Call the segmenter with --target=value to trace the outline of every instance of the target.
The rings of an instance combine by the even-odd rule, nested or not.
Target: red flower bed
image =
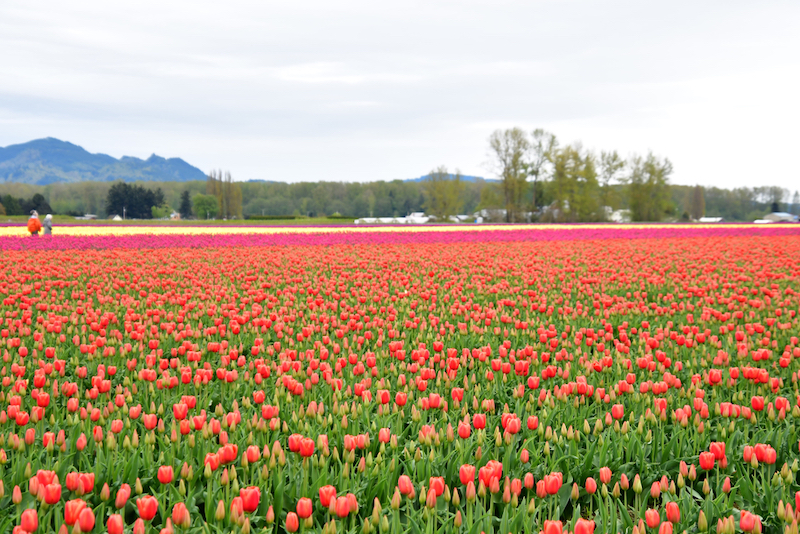
[[[280,246],[244,246],[232,241],[215,248],[169,246],[71,250],[7,250],[2,254],[0,352],[0,531],[31,532],[395,532],[565,532],[797,531],[800,325],[800,235],[787,235],[721,235],[553,240],[508,239],[513,233],[407,238],[401,245],[373,237],[353,245],[282,242]]]

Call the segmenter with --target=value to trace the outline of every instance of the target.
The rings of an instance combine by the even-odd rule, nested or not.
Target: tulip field
[[[222,227],[96,229],[56,227],[54,237],[20,237],[17,229],[0,228],[0,353],[0,533],[346,533],[425,534],[755,532],[797,534],[800,515],[800,225],[640,226],[575,225],[562,227],[294,228],[289,231]]]

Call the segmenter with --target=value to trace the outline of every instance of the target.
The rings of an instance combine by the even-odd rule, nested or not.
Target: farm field
[[[20,227],[0,227],[0,343],[0,532],[134,532],[503,533],[796,532],[800,500],[800,385],[800,225],[646,225],[358,227],[118,227],[60,225],[54,238],[19,237]]]

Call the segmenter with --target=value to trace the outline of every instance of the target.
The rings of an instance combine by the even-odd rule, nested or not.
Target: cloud
[[[0,146],[52,135],[113,156],[179,156],[203,169],[229,168],[235,177],[291,180],[366,180],[414,177],[442,163],[468,174],[485,174],[487,138],[494,129],[515,126],[549,129],[563,142],[582,141],[585,147],[627,154],[651,150],[674,161],[676,182],[740,186],[767,182],[790,187],[799,182],[789,161],[800,110],[794,91],[800,81],[800,38],[793,22],[800,18],[800,5],[795,2],[748,3],[675,1],[669,5],[616,0],[601,3],[572,1],[414,1],[392,4],[361,1],[269,3],[244,0],[222,4],[208,1],[72,2],[7,0],[0,5]]]

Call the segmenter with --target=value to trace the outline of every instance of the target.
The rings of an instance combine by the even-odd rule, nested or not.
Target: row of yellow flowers
[[[618,230],[661,229],[676,228],[671,224],[635,224],[619,225],[597,224],[566,225],[552,224],[523,225],[519,224],[442,225],[374,226],[310,226],[306,227],[288,226],[183,226],[129,225],[88,225],[59,226],[54,229],[54,235],[81,236],[173,235],[218,235],[222,234],[237,235],[268,234],[370,233],[379,232],[468,232],[537,230],[541,231],[556,230],[573,230],[613,229]],[[24,225],[0,226],[0,237],[25,237],[29,236]],[[725,224],[724,229],[753,228],[753,224]],[[691,229],[720,228],[720,225],[690,225]],[[792,224],[770,224],[768,228],[797,228]]]

